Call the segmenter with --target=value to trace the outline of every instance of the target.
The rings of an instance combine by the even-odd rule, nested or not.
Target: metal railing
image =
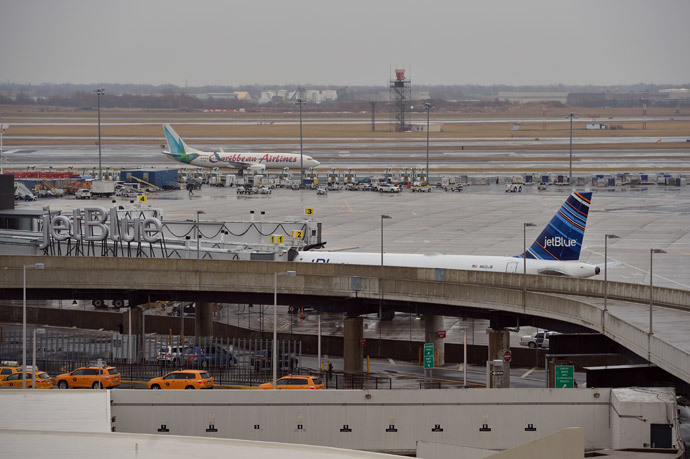
[[[74,330],[49,329],[35,337],[36,360],[38,368],[54,376],[85,366],[93,366],[98,359],[119,369],[124,381],[145,381],[177,369],[186,368],[202,369],[210,371],[216,385],[256,385],[270,380],[272,376],[272,363],[271,340],[224,338],[186,338],[180,346],[179,337],[172,338],[162,335],[123,335],[115,333]],[[279,376],[302,373],[302,351],[301,342],[297,340],[278,340],[278,372]],[[21,364],[23,344],[21,326],[5,326],[0,341],[0,355],[2,360],[14,360]],[[26,339],[27,365],[33,361],[33,329],[28,329]]]

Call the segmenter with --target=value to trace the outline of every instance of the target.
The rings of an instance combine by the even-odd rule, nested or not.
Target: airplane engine
[[[256,174],[263,174],[266,169],[265,165],[257,164],[258,165],[253,165],[247,168],[248,172],[255,175]]]

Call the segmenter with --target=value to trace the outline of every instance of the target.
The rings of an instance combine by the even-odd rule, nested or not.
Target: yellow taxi
[[[2,361],[0,368],[0,381],[5,379],[10,375],[21,372],[21,368],[17,362],[11,361]]]
[[[303,375],[289,375],[276,380],[276,389],[281,390],[322,390],[326,387],[319,377]],[[273,389],[273,385],[271,381],[260,385],[258,388],[264,390],[269,389]]]
[[[121,380],[121,376],[116,367],[108,366],[102,368],[94,367],[81,367],[69,373],[65,373],[58,376],[55,379],[57,387],[61,389],[74,388],[92,388],[96,389],[103,388],[112,388],[120,385]]]
[[[161,377],[151,379],[148,383],[148,389],[213,389],[214,385],[214,380],[207,371],[201,370],[178,370],[169,373]]]
[[[14,373],[6,377],[5,379],[0,381],[0,386],[4,387],[19,388],[23,388],[22,373]],[[53,389],[53,379],[46,373],[42,371],[36,371],[36,389]],[[33,371],[26,371],[26,388],[33,388]]]

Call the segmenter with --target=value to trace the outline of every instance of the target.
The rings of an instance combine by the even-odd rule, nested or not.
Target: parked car
[[[205,346],[201,347],[195,347],[191,354],[187,357],[186,362],[191,365],[200,366],[203,368],[214,367],[233,367],[237,362],[237,358],[230,352],[219,346]]]
[[[0,381],[0,387],[21,388],[23,387],[23,374],[21,373],[14,373],[6,377],[5,379]],[[53,389],[53,380],[46,372],[40,371],[36,371],[36,389]],[[33,371],[26,371],[26,388],[33,388]]]
[[[325,386],[321,379],[315,376],[299,375],[289,375],[276,380],[276,390],[324,390]],[[273,385],[272,381],[260,385],[258,389],[262,390],[273,389]]]
[[[70,372],[59,375],[55,378],[56,384],[60,389],[75,388],[92,388],[96,389],[103,388],[111,388],[119,386],[121,381],[121,377],[119,372],[116,367],[108,366],[101,368],[93,366],[91,367],[82,367]]]
[[[559,332],[547,331],[545,332],[538,332],[531,335],[526,335],[521,337],[519,344],[531,348],[549,348],[549,338]]]
[[[159,389],[213,389],[214,385],[214,380],[207,371],[201,370],[179,370],[167,374],[161,377],[151,379],[148,383],[148,388],[156,390]]]
[[[193,350],[190,346],[184,346],[180,350],[180,346],[168,345],[166,346],[162,346],[159,350],[156,359],[159,363],[166,363],[171,364],[174,366],[178,366],[185,362],[189,355],[191,355]]]

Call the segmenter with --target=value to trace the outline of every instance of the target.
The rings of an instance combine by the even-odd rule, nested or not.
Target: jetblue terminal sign
[[[73,240],[77,242],[97,242],[101,241],[124,242],[137,242],[156,243],[162,241],[162,222],[156,217],[141,218],[119,217],[116,206],[108,210],[101,206],[84,207],[83,213],[80,209],[74,209],[71,217],[64,215],[59,215],[52,218],[48,215],[43,216],[43,240],[40,249],[45,249],[54,241],[62,241]]]

